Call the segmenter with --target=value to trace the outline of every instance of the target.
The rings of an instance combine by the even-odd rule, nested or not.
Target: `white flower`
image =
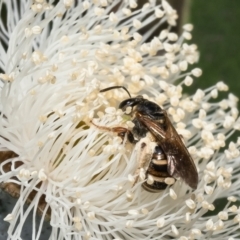
[[[218,102],[211,100],[217,97],[218,91],[227,91],[228,87],[222,82],[206,90],[197,90],[193,96],[187,96],[182,93],[183,85],[189,86],[203,72],[197,68],[187,72],[188,67],[199,59],[196,45],[188,44],[184,41],[191,38],[192,24],[185,25],[182,36],[178,36],[170,30],[176,23],[176,11],[164,0],[157,7],[153,1],[136,10],[137,1],[108,0],[90,1],[59,1],[55,6],[53,1],[36,0],[34,1],[0,0],[1,11],[7,9],[7,21],[1,24],[0,38],[4,44],[0,46],[0,68],[4,71],[1,75],[0,132],[0,144],[1,152],[10,151],[17,155],[0,162],[0,182],[6,185],[12,183],[19,187],[20,196],[13,210],[4,219],[10,223],[8,233],[10,239],[20,239],[23,224],[30,211],[42,211],[42,220],[49,215],[52,231],[50,239],[170,239],[201,239],[205,238],[224,239],[237,237],[237,231],[240,220],[240,212],[234,202],[239,200],[240,181],[238,176],[240,168],[239,159],[239,142],[231,144],[223,151],[227,139],[240,127],[236,105],[238,99],[230,93],[229,98]],[[197,190],[193,192],[180,179],[171,187],[157,194],[150,193],[142,189],[140,181],[132,187],[137,166],[138,144],[134,145],[120,139],[116,134],[96,128],[90,121],[102,126],[112,127],[121,126],[132,128],[131,119],[126,119],[122,112],[116,109],[119,103],[128,97],[120,88],[100,94],[99,89],[123,84],[133,96],[140,94],[166,109],[177,130],[184,138],[199,171],[199,182]],[[209,217],[204,213],[215,210],[214,201],[221,198],[228,198],[229,203],[222,209]],[[151,40],[147,41],[157,27],[167,22],[169,26]],[[43,221],[40,224],[39,231],[35,230],[36,219],[34,217],[32,239],[39,239]],[[148,26],[155,19],[159,19],[153,29]],[[23,204],[31,199],[31,203],[27,206],[27,210],[23,211]]]

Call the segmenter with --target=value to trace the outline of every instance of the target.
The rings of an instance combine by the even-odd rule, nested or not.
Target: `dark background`
[[[240,0],[234,0],[228,1],[224,0],[210,1],[192,0],[188,0],[190,4],[189,9],[189,21],[194,24],[193,37],[193,42],[198,45],[200,53],[200,60],[198,65],[203,71],[203,75],[193,84],[192,88],[196,89],[199,88],[206,88],[216,83],[216,81],[223,80],[229,87],[232,93],[239,97],[240,95],[240,16]]]

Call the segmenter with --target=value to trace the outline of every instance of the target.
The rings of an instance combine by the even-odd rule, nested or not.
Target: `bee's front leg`
[[[92,122],[94,121],[90,121],[94,126],[100,129],[102,129],[108,131],[117,133],[117,135],[122,139],[122,143],[123,142],[126,135],[127,134],[128,141],[133,144],[135,144],[137,141],[134,137],[131,131],[128,129],[124,127],[112,127],[114,128],[104,126],[100,126],[94,123]]]

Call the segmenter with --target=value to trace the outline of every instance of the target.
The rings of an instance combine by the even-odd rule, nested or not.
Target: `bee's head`
[[[103,92],[115,89],[119,89],[120,88],[126,91],[130,98],[129,98],[125,100],[120,103],[119,108],[123,110],[125,113],[129,115],[132,114],[133,110],[133,107],[137,105],[141,102],[144,101],[143,97],[140,95],[134,98],[132,98],[128,90],[123,86],[113,86],[111,87],[110,87],[100,90],[100,92]]]
[[[126,114],[131,114],[133,110],[133,107],[139,104],[144,101],[144,98],[140,95],[134,98],[129,98],[125,100],[120,103],[119,108],[123,110],[122,111],[126,112]],[[128,109],[129,107],[129,111]]]

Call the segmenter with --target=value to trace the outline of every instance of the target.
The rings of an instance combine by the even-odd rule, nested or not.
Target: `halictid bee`
[[[134,144],[139,142],[141,151],[138,161],[138,170],[136,171],[139,175],[140,170],[144,168],[146,179],[142,185],[145,190],[152,192],[158,192],[164,189],[169,185],[174,184],[176,178],[180,178],[193,189],[196,189],[198,184],[198,175],[196,167],[191,156],[181,138],[172,124],[165,110],[164,110],[155,103],[143,98],[141,95],[132,98],[128,90],[123,86],[115,86],[99,90],[103,92],[118,88],[124,89],[128,94],[130,98],[125,100],[120,103],[119,108],[126,112],[128,107],[128,113],[132,118],[134,125],[132,130],[122,127],[116,127],[110,128],[94,124],[96,127],[115,132],[123,139],[127,133],[128,141]],[[150,141],[151,148],[148,146]],[[138,176],[135,182],[138,180]],[[129,109],[131,110],[129,114]]]

